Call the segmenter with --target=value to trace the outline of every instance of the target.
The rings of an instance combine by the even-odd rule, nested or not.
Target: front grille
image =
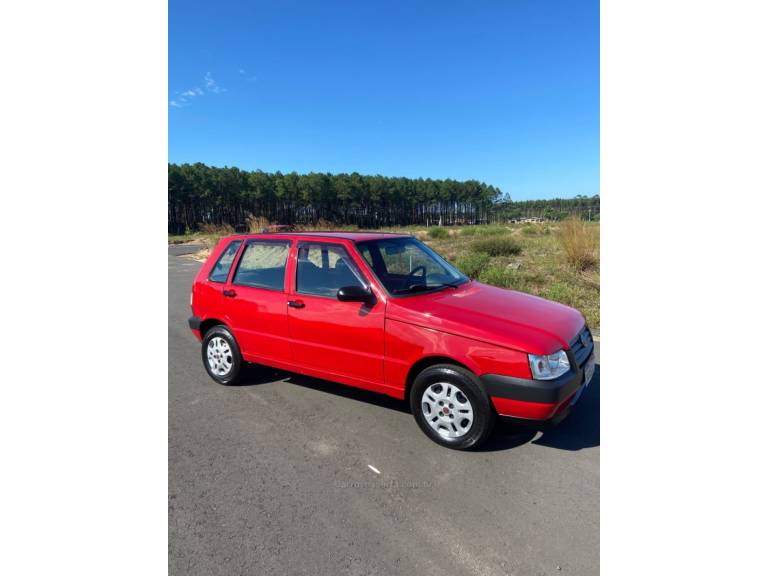
[[[584,327],[570,343],[569,345],[579,367],[582,367],[589,357],[594,347],[592,336],[586,324]]]

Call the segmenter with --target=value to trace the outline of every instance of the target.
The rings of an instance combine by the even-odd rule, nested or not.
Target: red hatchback
[[[202,361],[211,378],[222,384],[234,384],[242,374],[243,362],[257,363],[330,380],[408,400],[417,423],[426,434],[439,444],[460,450],[478,446],[489,437],[497,414],[533,423],[562,420],[588,384],[594,371],[593,341],[583,315],[575,309],[534,296],[490,286],[467,278],[423,243],[410,236],[397,234],[321,232],[274,234],[237,235],[221,240],[199,272],[193,284],[189,325],[202,344]]]

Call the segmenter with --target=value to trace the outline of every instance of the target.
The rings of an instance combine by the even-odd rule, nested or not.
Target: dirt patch
[[[179,257],[184,258],[192,259],[201,262],[205,262],[210,254],[210,248],[205,248],[193,253],[179,255]]]

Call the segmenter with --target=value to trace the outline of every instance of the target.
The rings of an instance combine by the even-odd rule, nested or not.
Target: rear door
[[[266,240],[247,240],[231,279],[223,292],[225,304],[232,328],[245,358],[252,361],[267,361],[290,362],[291,352],[288,336],[287,314],[286,267],[291,244],[290,240]]]
[[[229,322],[225,305],[227,299],[223,296],[223,292],[227,287],[227,281],[238,253],[243,243],[242,239],[230,240],[222,250],[213,266],[205,277],[199,276],[194,286],[194,296],[195,308],[200,310],[204,314],[204,318],[216,318]]]
[[[288,320],[294,363],[328,375],[329,380],[336,377],[354,384],[375,388],[383,384],[384,328],[384,302],[379,301],[371,305],[359,302],[340,302],[336,295],[339,288],[352,285],[368,286],[367,280],[343,244],[330,242],[298,241],[295,282],[288,309]]]

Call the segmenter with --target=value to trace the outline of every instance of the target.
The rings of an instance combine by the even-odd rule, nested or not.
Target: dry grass
[[[184,255],[200,262],[205,262],[209,256],[212,248],[204,248],[192,254]]]
[[[266,217],[260,216],[256,216],[249,214],[246,218],[246,224],[250,233],[260,233],[266,228],[272,224]]]
[[[566,257],[567,262],[577,270],[586,270],[592,267],[597,263],[599,256],[597,252],[598,240],[595,229],[586,222],[574,218],[570,218],[560,223],[558,238]]]
[[[478,225],[476,226],[465,226],[460,229],[461,235],[465,237],[482,237],[500,235],[508,235],[510,230],[505,227],[501,226]]]
[[[199,230],[202,235],[209,236],[217,236],[222,237],[236,233],[233,227],[229,225],[199,224]]]

